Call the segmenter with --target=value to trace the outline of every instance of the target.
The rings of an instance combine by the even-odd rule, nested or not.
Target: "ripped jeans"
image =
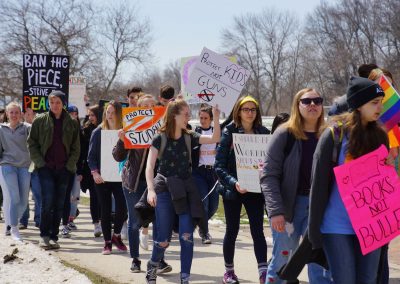
[[[157,194],[157,201],[155,209],[156,217],[156,221],[153,225],[157,226],[157,236],[153,243],[153,249],[151,258],[151,262],[158,264],[163,257],[165,251],[169,244],[176,215],[172,202],[171,196],[169,192],[162,192]],[[189,275],[191,268],[193,256],[193,244],[194,246],[193,237],[194,225],[190,213],[179,214],[179,237],[181,249],[180,253],[181,267],[181,273]]]
[[[282,233],[277,232],[271,228],[272,232],[273,242],[272,257],[268,268],[266,284],[271,283],[277,284],[278,283],[285,283],[277,275],[277,273],[284,264],[286,264],[289,258],[297,248],[299,244],[300,238],[304,233],[307,227],[308,222],[309,202],[309,197],[307,196],[297,195],[296,200],[293,223],[290,224],[286,223],[286,231]],[[322,267],[314,263],[310,263],[308,266],[308,273],[309,283],[311,284],[318,283],[316,284],[332,283],[330,272],[326,270]]]

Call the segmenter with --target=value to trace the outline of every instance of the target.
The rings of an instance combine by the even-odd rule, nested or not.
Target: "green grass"
[[[85,268],[83,268],[71,263],[64,260],[61,260],[61,263],[65,266],[73,269],[83,274],[88,277],[91,282],[95,284],[120,284],[120,282],[117,282],[110,279],[102,276],[92,271]]]

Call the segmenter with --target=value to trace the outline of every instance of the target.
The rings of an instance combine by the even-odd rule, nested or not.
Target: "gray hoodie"
[[[29,167],[31,162],[29,152],[27,146],[27,141],[28,135],[30,131],[31,125],[26,122],[21,123],[13,130],[5,123],[0,125],[0,165],[8,165],[16,167]]]

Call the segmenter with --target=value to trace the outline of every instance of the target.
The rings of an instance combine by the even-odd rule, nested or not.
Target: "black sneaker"
[[[132,262],[131,267],[130,269],[132,273],[139,273],[141,270],[141,261],[137,259],[133,259]]]
[[[172,270],[172,266],[167,263],[166,263],[164,259],[162,259],[159,264],[157,272],[157,274],[161,274],[171,272]]]
[[[202,236],[202,244],[211,244],[212,242],[211,237],[209,233],[208,233]]]
[[[156,284],[157,274],[157,265],[154,265],[150,263],[150,260],[147,264],[146,280],[146,283],[149,284]]]

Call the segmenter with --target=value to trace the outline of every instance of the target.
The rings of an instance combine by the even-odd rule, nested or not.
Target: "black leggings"
[[[120,234],[121,230],[127,214],[126,203],[122,188],[121,182],[107,182],[102,184],[95,184],[97,195],[100,202],[101,212],[101,225],[105,242],[106,241],[111,241],[111,224],[112,202],[112,195],[114,196],[115,202],[115,209],[114,232],[116,234]]]

